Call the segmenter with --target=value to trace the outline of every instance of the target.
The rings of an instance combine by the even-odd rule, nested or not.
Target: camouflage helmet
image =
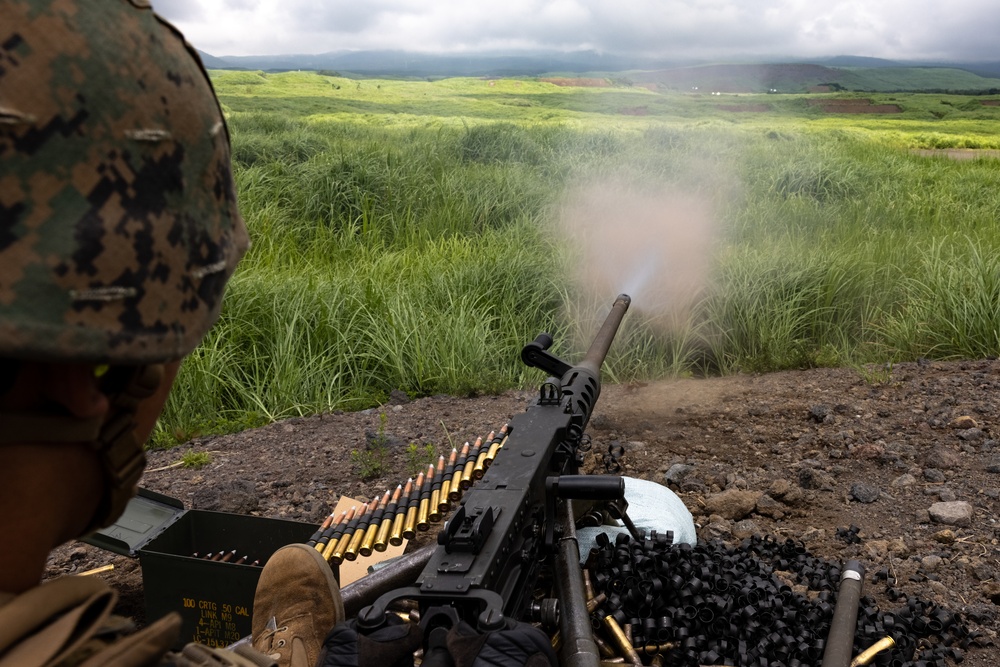
[[[0,358],[142,365],[180,359],[197,345],[218,316],[225,284],[249,243],[237,206],[231,170],[228,133],[215,94],[195,52],[175,29],[155,15],[146,0],[0,0]]]
[[[145,464],[144,451],[134,434],[136,408],[162,384],[163,364],[190,353],[218,317],[225,284],[248,245],[246,229],[237,210],[227,129],[214,92],[197,56],[177,31],[153,13],[147,0],[0,0],[0,362],[16,368],[18,361],[80,362],[111,365],[101,384],[110,404],[108,414],[85,420],[51,409],[0,413],[0,442],[87,443],[96,451],[104,474],[104,491],[88,529],[107,526],[121,514],[135,489]]]

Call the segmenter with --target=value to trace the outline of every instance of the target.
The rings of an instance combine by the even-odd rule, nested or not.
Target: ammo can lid
[[[185,513],[183,501],[140,487],[137,496],[130,500],[122,516],[112,525],[85,537],[81,541],[115,553],[135,557],[140,549],[180,518]]]

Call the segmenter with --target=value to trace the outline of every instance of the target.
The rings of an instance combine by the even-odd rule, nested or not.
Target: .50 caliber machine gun
[[[423,566],[413,585],[387,591],[357,613],[357,624],[360,631],[372,631],[384,625],[388,605],[405,598],[418,602],[425,646],[433,634],[463,621],[484,633],[503,628],[507,618],[522,620],[536,619],[559,628],[561,636],[560,664],[582,667],[598,667],[600,661],[587,610],[570,498],[624,503],[624,481],[618,476],[577,475],[587,441],[584,432],[601,391],[600,370],[631,299],[620,294],[581,363],[572,366],[548,352],[553,338],[543,333],[522,349],[522,361],[549,374],[535,403],[511,421],[507,441],[480,481],[464,496],[453,517],[439,533],[438,544],[421,550],[427,557],[409,560],[411,573],[415,562]],[[553,575],[556,595],[539,601],[531,596],[541,572]],[[351,593],[345,588],[345,604],[350,615]]]

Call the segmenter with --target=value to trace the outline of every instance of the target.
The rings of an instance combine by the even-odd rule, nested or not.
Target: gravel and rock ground
[[[996,619],[1000,610],[1000,525],[996,522],[1000,501],[1000,362],[993,360],[957,362],[922,362],[855,369],[828,369],[606,386],[589,428],[597,455],[621,445],[623,474],[664,483],[675,490],[694,515],[701,539],[738,544],[753,534],[800,541],[815,556],[835,562],[855,558],[890,581],[867,579],[866,590],[883,610],[898,607],[900,599],[919,598],[964,615],[971,630],[984,633],[965,654],[964,665],[1000,666]],[[320,523],[341,495],[369,498],[397,484],[426,463],[426,442],[440,453],[499,426],[534,400],[533,392],[515,391],[499,396],[464,398],[439,396],[408,401],[402,394],[380,409],[293,419],[234,435],[199,439],[174,450],[152,452],[144,486],[183,500],[187,506]],[[141,578],[137,562],[83,544],[70,544],[53,552],[46,576],[85,571],[112,562],[116,568],[102,575],[122,591],[121,611],[143,620]],[[179,465],[186,453],[188,461],[209,460],[201,469]]]

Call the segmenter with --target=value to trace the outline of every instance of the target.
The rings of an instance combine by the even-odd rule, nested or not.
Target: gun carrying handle
[[[555,545],[556,499],[567,499],[617,501],[624,502],[625,483],[622,477],[610,475],[562,475],[547,477],[545,482],[546,494],[546,527],[544,545],[547,550],[551,550]]]
[[[547,351],[554,341],[549,333],[540,333],[532,342],[525,345],[521,352],[521,358],[525,365],[537,368],[546,372],[553,377],[561,378],[570,370],[571,366]]]
[[[558,497],[565,499],[596,500],[615,500],[624,498],[625,486],[623,477],[608,475],[562,475],[547,479],[547,486],[553,490]]]

